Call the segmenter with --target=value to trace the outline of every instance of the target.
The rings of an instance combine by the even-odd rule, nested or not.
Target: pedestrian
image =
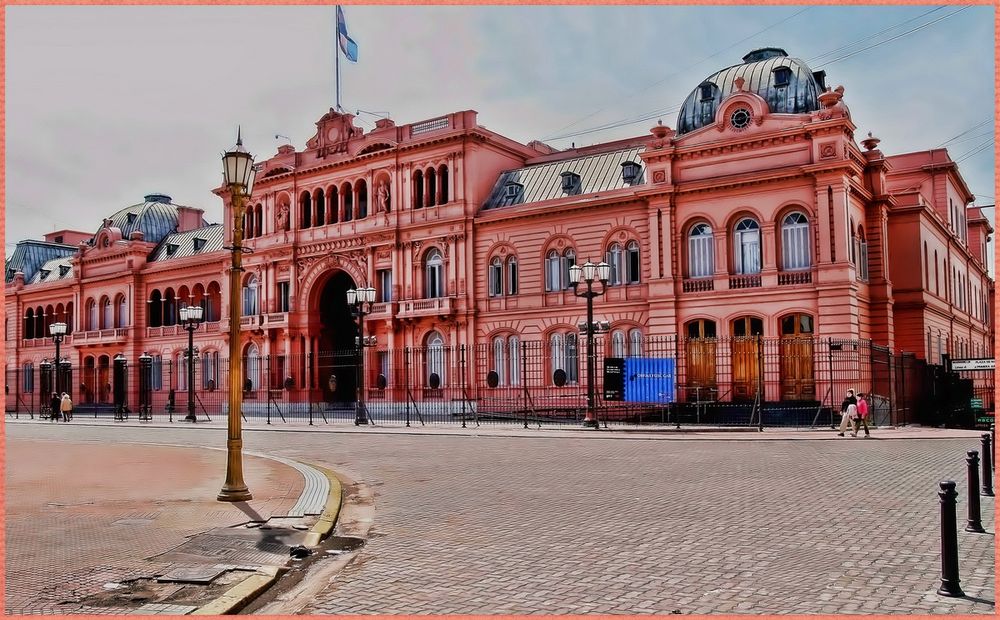
[[[854,421],[854,429],[851,437],[856,437],[862,424],[864,427],[866,439],[871,437],[867,420],[869,413],[869,406],[864,394],[859,392],[857,396],[857,416]]]
[[[61,400],[60,407],[63,417],[63,421],[66,422],[70,421],[72,418],[72,408],[73,404],[71,399],[69,395],[64,392]]]
[[[854,389],[849,389],[846,394],[841,406],[842,418],[838,434],[841,438],[845,436],[845,432],[850,425],[852,421],[857,414],[857,401]]]
[[[57,392],[52,392],[49,405],[49,417],[50,421],[54,421],[58,419],[60,414],[60,408],[61,400]]]

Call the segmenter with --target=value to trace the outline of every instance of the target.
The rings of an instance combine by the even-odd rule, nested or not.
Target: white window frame
[[[625,251],[625,284],[635,284],[641,282],[641,255],[639,242],[635,240],[631,240],[626,244]],[[633,255],[635,259],[633,262]]]
[[[622,266],[623,251],[622,246],[616,242],[610,245],[606,253],[606,261],[611,267],[608,283],[609,287],[621,284],[623,280]]]
[[[782,270],[787,271],[807,270],[812,267],[811,260],[809,237],[809,223],[808,218],[804,213],[796,211],[787,215],[783,218],[781,227],[782,253]]]
[[[499,297],[503,295],[503,263],[500,257],[494,257],[490,262],[488,268],[488,293],[489,297]]]
[[[714,276],[715,265],[714,260],[715,249],[714,244],[714,234],[710,225],[704,221],[693,225],[688,236],[688,266],[689,278],[709,278]]]
[[[437,331],[432,331],[427,335],[425,380],[426,385],[430,386],[430,376],[436,372],[440,379],[440,388],[444,387],[446,383],[445,369],[444,340],[443,336]]]
[[[762,263],[761,231],[759,223],[753,218],[747,217],[741,219],[734,228],[734,273],[741,275],[754,275],[761,273]]]
[[[441,298],[445,296],[443,276],[443,257],[439,249],[435,248],[428,252],[425,264],[425,293],[427,299],[437,298]]]
[[[507,260],[507,295],[518,295],[518,264],[516,256],[510,256]]]

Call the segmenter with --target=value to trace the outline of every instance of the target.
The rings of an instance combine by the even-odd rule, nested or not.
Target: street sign
[[[951,360],[951,371],[966,371],[989,370],[995,370],[995,358],[972,358],[968,359],[957,359]]]

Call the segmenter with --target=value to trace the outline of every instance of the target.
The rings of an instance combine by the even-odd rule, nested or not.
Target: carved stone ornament
[[[836,155],[836,148],[834,144],[826,144],[821,146],[820,152],[821,158],[834,158]]]
[[[662,170],[658,170],[653,173],[653,181],[657,183],[661,183],[665,182],[665,171]]]
[[[622,241],[624,241],[627,237],[627,233],[624,231],[622,231],[618,233],[618,239]]]

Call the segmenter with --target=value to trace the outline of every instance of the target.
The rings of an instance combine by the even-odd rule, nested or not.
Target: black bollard
[[[992,477],[991,452],[991,436],[988,432],[981,435],[982,449],[982,495],[994,497]]]
[[[979,484],[979,456],[977,451],[973,450],[967,452],[968,476],[968,522],[964,531],[982,533],[986,532],[981,523]]]
[[[955,490],[956,483],[950,480],[940,481],[941,527],[941,544],[942,566],[941,585],[936,592],[943,596],[956,597],[965,596],[959,584],[958,543],[957,539],[956,500],[958,494]]]

